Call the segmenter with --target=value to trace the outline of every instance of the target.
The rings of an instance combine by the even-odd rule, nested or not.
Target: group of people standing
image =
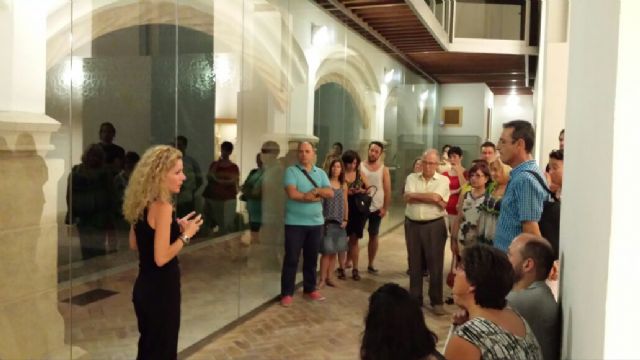
[[[404,197],[406,204],[405,236],[409,255],[410,293],[418,304],[423,304],[423,274],[425,267],[429,274],[429,309],[436,315],[446,315],[443,306],[443,263],[446,239],[450,233],[452,257],[457,263],[453,267],[452,300],[464,310],[453,318],[457,326],[445,353],[447,358],[520,359],[557,359],[559,355],[559,308],[551,287],[557,278],[558,240],[556,218],[554,231],[547,230],[549,223],[543,219],[545,203],[561,200],[564,130],[561,134],[561,149],[551,151],[547,180],[530,155],[536,138],[530,122],[516,120],[505,124],[497,147],[488,141],[481,146],[482,158],[473,161],[471,168],[467,171],[461,167],[462,151],[457,147],[445,147],[442,161],[437,150],[427,150],[406,180]]]
[[[423,277],[425,268],[430,276],[428,294],[432,312],[443,316],[443,261],[450,220],[452,249],[457,260],[452,293],[454,302],[463,310],[453,317],[457,327],[444,352],[447,359],[557,359],[558,305],[545,282],[556,258],[551,244],[543,238],[537,225],[542,212],[542,202],[547,200],[546,183],[536,179],[542,175],[530,156],[535,136],[531,125],[523,120],[505,124],[497,149],[501,156],[497,158],[493,144],[484,143],[482,152],[488,154],[466,171],[461,167],[462,151],[454,147],[449,148],[450,168],[439,173],[438,169],[444,165],[437,150],[427,150],[406,180],[404,191],[406,240],[408,249],[410,282],[409,291],[390,284],[372,295],[365,333],[361,352],[362,358],[373,359],[375,353],[411,354],[410,358],[443,358],[435,349],[436,338],[425,325],[421,314]],[[375,140],[368,145],[366,161],[361,162],[357,152],[350,150],[327,159],[326,171],[315,165],[315,150],[309,142],[299,142],[296,151],[297,160],[280,173],[266,174],[283,168],[277,158],[279,147],[275,142],[264,142],[258,161],[266,163],[265,169],[251,173],[246,182],[262,183],[262,194],[251,194],[256,185],[243,187],[247,202],[261,197],[262,202],[269,202],[268,196],[284,189],[284,257],[282,265],[280,305],[292,306],[299,256],[303,257],[303,296],[314,301],[324,300],[319,288],[336,285],[331,275],[336,262],[338,279],[346,279],[346,269],[350,267],[353,280],[360,280],[358,239],[362,238],[365,225],[369,224],[369,259],[367,271],[374,274],[380,224],[390,206],[390,179],[388,170],[380,160],[385,146]],[[140,334],[138,359],[170,359],[176,357],[180,312],[180,275],[177,256],[206,221],[194,212],[177,217],[171,196],[179,194],[185,181],[183,152],[171,146],[159,145],[147,150],[131,174],[124,198],[123,215],[130,224],[129,245],[139,253],[140,271],[134,287],[133,298]],[[397,317],[407,316],[419,334],[391,344],[369,337],[377,323],[379,335],[399,327],[380,328],[392,307],[398,305]],[[563,150],[552,152],[549,174],[558,198],[561,193]],[[413,347],[401,345],[401,351],[386,349],[418,338],[426,341]],[[250,216],[253,231],[258,229],[268,215],[264,213],[260,220]],[[319,282],[317,276],[318,254],[321,258]],[[271,190],[264,188],[278,177]],[[451,194],[459,196],[451,207]]]
[[[341,143],[334,144],[334,152],[327,157],[324,170],[314,165],[316,152],[310,143],[304,141],[298,145],[298,162],[285,170],[284,181],[287,198],[285,208],[285,252],[281,280],[281,305],[287,307],[292,304],[298,260],[302,251],[303,259],[303,291],[305,296],[312,300],[324,300],[324,296],[318,291],[325,286],[336,286],[333,276],[336,259],[339,265],[336,271],[338,279],[346,280],[346,269],[351,268],[351,278],[357,282],[361,279],[359,271],[359,239],[363,237],[364,229],[368,222],[369,239],[367,272],[374,274],[379,272],[374,263],[378,248],[378,236],[382,219],[386,216],[390,205],[391,189],[389,172],[380,159],[385,146],[379,141],[372,141],[368,147],[366,161],[362,162],[356,151],[348,150],[341,154]],[[320,280],[316,279],[318,253],[322,254],[320,262]]]

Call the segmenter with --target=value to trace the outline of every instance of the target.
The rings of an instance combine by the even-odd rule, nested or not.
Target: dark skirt
[[[356,235],[358,239],[363,237],[363,232],[366,222],[367,218],[367,214],[362,214],[358,209],[355,203],[353,196],[348,196],[348,206],[349,210],[348,217],[348,222],[346,228],[346,232],[348,236]]]

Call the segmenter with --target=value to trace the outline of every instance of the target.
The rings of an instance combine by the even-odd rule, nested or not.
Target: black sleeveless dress
[[[177,256],[163,266],[158,268],[154,260],[154,240],[155,230],[148,225],[146,208],[143,217],[134,227],[139,255],[139,273],[133,289],[133,302],[140,334],[137,359],[142,360],[150,359],[157,360],[172,360],[177,359],[177,347],[180,322],[180,305],[181,301],[180,286],[180,271]],[[170,243],[177,241],[180,234],[180,227],[175,219],[171,222]]]

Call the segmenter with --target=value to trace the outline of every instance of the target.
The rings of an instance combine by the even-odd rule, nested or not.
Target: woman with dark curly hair
[[[365,328],[360,351],[361,360],[387,360],[391,359],[414,360],[435,360],[444,359],[441,354],[436,351],[437,336],[427,328],[422,311],[418,303],[412,298],[407,290],[394,283],[387,283],[379,288],[370,296],[368,313],[365,319]]]
[[[505,253],[493,247],[482,244],[476,244],[462,250],[462,258],[457,267],[452,292],[455,303],[464,310],[464,315],[457,314],[454,318],[455,330],[445,350],[445,359],[484,360],[508,359],[513,360],[542,360],[542,356],[540,346],[528,324],[519,314],[507,307],[506,296],[514,285],[514,271]]]
[[[359,171],[361,160],[357,152],[348,149],[342,156],[342,161],[345,167],[344,175],[344,179],[347,186],[348,212],[349,216],[346,227],[346,231],[348,236],[348,250],[347,255],[348,259],[345,265],[344,256],[339,253],[339,267],[337,270],[338,278],[342,280],[346,279],[345,269],[353,266],[352,273],[352,278],[358,282],[360,278],[358,267],[359,253],[358,239],[362,238],[366,219],[366,215],[364,215],[357,209],[355,198],[357,194],[366,193],[369,184],[365,175]]]

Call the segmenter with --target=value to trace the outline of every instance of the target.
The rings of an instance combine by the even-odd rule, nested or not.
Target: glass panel
[[[186,179],[174,203],[177,217],[196,211],[206,219],[199,235],[180,253],[182,308],[178,350],[184,350],[280,294],[284,246],[286,195],[283,181],[285,169],[298,162],[298,143],[309,140],[317,149],[315,164],[322,167],[338,142],[367,161],[370,141],[382,141],[386,147],[380,159],[388,168],[391,181],[391,204],[381,226],[381,234],[402,223],[404,180],[412,169],[413,159],[434,143],[436,88],[311,2],[298,0],[160,1],[134,2],[127,0],[75,0],[50,11],[47,19],[48,35],[40,36],[47,48],[43,105],[48,117],[39,131],[5,126],[0,129],[0,165],[15,176],[3,177],[0,236],[11,257],[0,266],[6,273],[0,285],[0,315],[12,324],[9,334],[20,354],[0,352],[0,358],[64,358],[86,354],[91,358],[135,358],[139,334],[132,296],[139,268],[138,253],[129,250],[129,227],[122,215],[123,194],[137,159],[153,144],[172,144],[183,150]],[[432,1],[442,22],[443,1]],[[369,236],[365,230],[361,246],[365,246]],[[11,92],[19,87],[8,81]]]
[[[445,21],[444,23],[445,17],[444,13],[443,11],[445,6],[444,4],[444,0],[435,0],[435,4],[434,13],[437,19],[443,26],[444,28]]]
[[[246,221],[246,227],[239,239],[239,315],[243,315],[280,294],[280,271],[282,267],[284,248],[284,212],[285,200],[283,176],[285,167],[292,154],[295,160],[295,142],[289,148],[288,126],[292,97],[297,95],[290,82],[300,81],[292,76],[292,65],[298,61],[295,57],[298,53],[291,31],[298,16],[307,16],[305,8],[295,1],[256,1],[244,0],[244,20],[240,35],[233,30],[220,32],[220,38],[225,40],[216,51],[216,56],[232,64],[229,70],[235,76],[226,84],[222,85],[238,97],[220,96],[219,117],[226,117],[231,113],[237,120],[237,138],[241,161],[242,197],[240,202]],[[227,11],[238,14],[238,10],[227,4]],[[242,40],[242,47],[234,42],[234,36]],[[234,27],[225,22],[220,25],[227,29]]]
[[[462,2],[458,1],[456,4],[456,29],[455,33],[456,37],[467,38],[501,39],[508,40],[524,40],[523,24],[524,18],[522,14],[525,12],[525,7],[520,5],[498,4],[492,4],[472,2]]]

